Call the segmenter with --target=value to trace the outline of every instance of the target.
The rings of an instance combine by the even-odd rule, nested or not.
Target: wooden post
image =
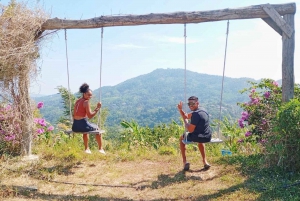
[[[283,32],[282,35],[282,101],[287,102],[294,97],[294,59],[295,39],[295,30],[290,38]],[[294,30],[294,14],[287,14],[283,16],[283,18],[290,27]]]

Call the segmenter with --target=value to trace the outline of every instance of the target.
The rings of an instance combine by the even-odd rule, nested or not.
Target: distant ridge
[[[106,86],[102,87],[102,106],[108,108],[109,114],[106,125],[109,126],[119,125],[120,121],[124,120],[128,121],[135,119],[140,125],[147,126],[152,126],[159,123],[170,123],[172,119],[178,122],[179,118],[176,106],[179,101],[184,101],[184,69],[157,69],[149,73],[132,78],[114,86]],[[208,110],[212,118],[218,118],[219,114],[219,110],[222,76],[203,74],[186,70],[187,81],[186,94],[187,98],[192,95],[199,96],[200,104]],[[248,96],[245,94],[240,94],[239,91],[250,86],[247,81],[256,81],[250,78],[234,78],[224,77],[224,83],[223,106],[223,115],[227,115],[236,116],[240,115],[240,110],[235,103],[240,102],[248,101]],[[49,121],[53,123],[62,115],[62,102],[59,94],[35,98],[36,101],[43,101],[46,106],[40,111],[45,117]],[[95,98],[99,97],[99,89],[94,90]]]

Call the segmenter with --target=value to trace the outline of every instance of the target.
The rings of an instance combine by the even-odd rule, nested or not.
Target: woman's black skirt
[[[84,118],[80,120],[76,120],[74,119],[72,127],[72,131],[75,132],[86,132],[98,130],[98,126],[95,124],[88,122],[87,118]]]

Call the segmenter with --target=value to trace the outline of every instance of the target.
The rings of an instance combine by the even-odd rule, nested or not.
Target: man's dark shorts
[[[187,137],[187,141],[201,143],[207,143],[211,141],[211,135],[204,135],[200,134],[188,133]],[[185,134],[183,134],[183,137],[185,137]]]
[[[83,118],[85,119],[78,120],[74,120],[72,127],[72,131],[75,132],[86,132],[98,130],[98,126],[95,124],[91,124],[93,123],[88,122],[87,118]]]

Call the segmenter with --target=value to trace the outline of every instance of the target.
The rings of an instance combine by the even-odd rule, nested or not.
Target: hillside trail
[[[183,171],[181,162],[180,160],[166,159],[163,158],[155,160],[121,161],[84,161],[72,166],[59,167],[55,165],[48,164],[48,167],[41,168],[45,171],[51,172],[51,167],[53,170],[61,168],[61,171],[57,174],[50,174],[32,173],[23,172],[14,176],[4,177],[0,183],[2,187],[7,186],[11,186],[20,190],[28,189],[28,195],[30,198],[22,196],[12,197],[5,200],[105,200],[211,200],[212,198],[221,199],[221,195],[220,191],[229,188],[232,183],[223,181],[222,176],[231,172],[230,167],[212,164],[212,167],[208,170],[204,170],[202,164],[198,163],[191,163],[190,171]]]

